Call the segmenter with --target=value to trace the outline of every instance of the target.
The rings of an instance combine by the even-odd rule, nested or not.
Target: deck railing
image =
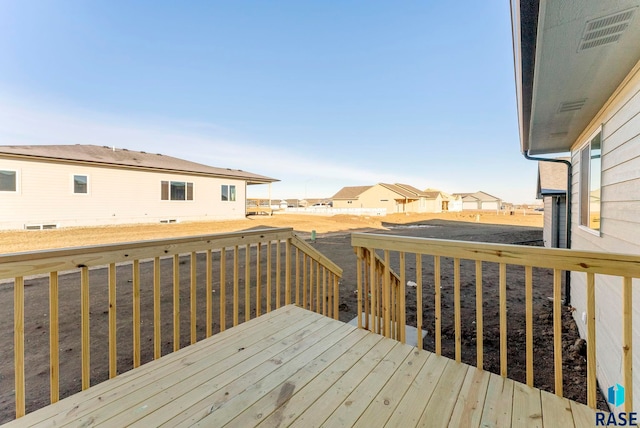
[[[484,353],[483,312],[483,263],[498,264],[499,331],[499,351],[500,375],[508,377],[507,347],[507,265],[515,265],[524,270],[526,357],[526,384],[533,386],[534,377],[533,292],[533,268],[551,269],[553,273],[553,360],[556,395],[563,396],[562,320],[562,280],[564,271],[585,272],[586,278],[587,405],[596,409],[596,305],[595,294],[597,274],[619,276],[622,291],[621,312],[622,316],[621,337],[622,370],[625,389],[624,411],[633,412],[632,341],[632,278],[640,278],[640,258],[635,256],[525,246],[455,241],[363,233],[353,233],[352,242],[358,258],[357,277],[358,313],[366,313],[365,320],[374,319],[370,326],[360,322],[359,326],[390,337],[398,337],[403,342],[406,321],[404,312],[408,268],[415,271],[417,343],[422,348],[423,306],[423,276],[433,279],[433,303],[434,347],[437,354],[442,352],[442,319],[441,296],[443,284],[442,261],[445,257],[453,263],[453,301],[455,360],[460,362],[462,345],[461,306],[461,261],[468,260],[475,264],[475,306],[476,366],[482,370]],[[391,257],[399,269],[399,276],[391,271]],[[423,268],[423,259],[427,255],[430,271]],[[409,266],[411,260],[416,262]]]
[[[80,358],[81,373],[65,374],[81,378],[81,389],[87,389],[97,378],[115,377],[120,369],[140,366],[143,360],[156,359],[185,345],[210,336],[216,332],[287,304],[293,303],[331,317],[338,318],[338,282],[343,270],[295,235],[291,228],[280,228],[73,248],[0,255],[0,287],[14,287],[13,324],[10,307],[4,308],[0,317],[0,328],[14,330],[15,413],[18,418],[25,414],[27,395],[25,388],[25,356],[36,350],[25,347],[25,323],[43,315],[30,309],[34,303],[32,291],[39,287],[45,294],[48,287],[49,367],[50,403],[60,400],[60,345],[68,338],[62,338],[59,329],[63,317],[79,319],[80,355],[64,353],[64,359]],[[132,340],[131,364],[118,367],[118,346],[123,340]],[[103,347],[97,354],[94,347],[101,346],[101,339],[91,339],[92,327],[97,321],[109,325],[100,330],[109,330]],[[61,287],[72,287],[80,296],[78,305],[58,299]],[[94,352],[99,359],[108,352],[108,367],[97,367],[91,358]],[[41,366],[29,368],[28,374],[41,370]],[[162,329],[164,325],[171,326],[172,334]],[[5,403],[12,400],[5,389]],[[123,287],[129,288],[123,302]],[[9,380],[12,376],[6,373],[1,378]],[[6,368],[6,356],[1,365]],[[108,315],[101,320],[100,314]]]

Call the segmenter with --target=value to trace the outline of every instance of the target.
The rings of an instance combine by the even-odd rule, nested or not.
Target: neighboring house
[[[212,167],[164,155],[91,145],[35,145],[31,146],[0,146],[0,229],[30,229],[132,223],[172,222],[184,220],[232,219],[245,217],[247,185],[271,183],[279,180],[239,170]]]
[[[365,191],[371,188],[373,186],[347,186],[338,191],[332,198],[334,208],[362,208],[359,204],[358,197]],[[378,208],[377,206],[372,208]]]
[[[458,195],[454,195],[445,193],[446,192],[441,192],[443,200],[443,211],[455,212],[459,212],[463,210],[463,206],[462,197]]]
[[[528,2],[513,0],[512,9],[516,81],[520,128],[521,150],[529,155],[571,153],[570,229],[571,233],[568,245],[571,249],[640,255],[640,1],[584,0],[574,6],[571,2],[556,0]],[[620,281],[607,276],[596,275],[596,300],[597,374],[600,387],[604,390],[618,383],[623,384],[621,331],[622,325],[622,289]],[[571,273],[570,303],[580,334],[586,337],[586,273]],[[632,310],[634,337],[640,332],[640,282],[634,280]],[[633,371],[633,389],[640,392],[640,373]],[[633,353],[634,367],[640,367],[640,351]],[[640,410],[640,400],[635,399],[634,410]]]
[[[462,210],[489,210],[496,211],[501,210],[502,200],[483,191],[479,191],[474,193],[454,193],[453,197],[460,197],[462,201]]]
[[[410,185],[397,183],[395,184],[379,183],[372,186],[366,186],[344,187],[331,198],[334,202],[334,208],[367,208],[374,209],[385,208],[387,213],[416,213],[437,212],[441,212],[442,198],[437,194],[424,192]]]
[[[559,248],[566,248],[566,217],[567,207],[566,203],[567,185],[567,165],[555,162],[538,162],[537,198],[543,200],[544,214],[543,240],[546,247]]]

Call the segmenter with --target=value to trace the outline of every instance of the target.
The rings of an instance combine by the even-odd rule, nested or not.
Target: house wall
[[[22,229],[27,224],[56,224],[60,227],[110,224],[158,222],[163,219],[192,220],[244,218],[245,212],[246,185],[244,180],[221,179],[194,175],[165,173],[37,161],[0,159],[0,170],[14,170],[18,172],[17,192],[0,192],[0,229]],[[161,200],[161,183],[163,181],[181,181],[194,183],[194,201]],[[75,174],[88,176],[88,194],[73,194],[73,178]],[[221,201],[221,184],[236,185],[236,201]]]
[[[358,201],[359,203],[358,208],[385,208],[387,213],[390,214],[398,212],[402,212],[403,207],[401,204],[397,204],[395,200],[398,196],[396,193],[382,186],[375,185],[365,191],[359,196]]]
[[[544,224],[543,231],[543,236],[544,246],[550,248],[566,248],[566,231],[565,227],[566,221],[566,197],[562,196],[543,196],[544,212],[544,216],[543,220]],[[558,227],[560,232],[558,237]]]
[[[357,199],[343,200],[345,199],[334,199],[332,200],[333,204],[333,208],[360,208],[360,201]]]
[[[442,198],[439,194],[435,199],[427,199],[426,202],[426,208],[424,212],[434,213],[438,213],[442,212]]]
[[[463,210],[463,206],[462,201],[461,199],[451,199],[449,202],[448,206],[448,210],[451,212],[459,212]]]
[[[572,149],[572,249],[585,250],[640,255],[640,62],[612,96],[575,143]],[[622,279],[614,277],[596,276],[596,330],[598,366],[597,370],[600,386],[605,390],[616,383],[623,384],[621,339],[622,331]],[[598,129],[602,124],[602,182],[601,228],[599,236],[579,225],[579,199],[580,159],[579,150]],[[582,316],[586,309],[586,278],[584,274],[572,273],[571,305],[575,307],[574,317],[583,338],[587,330]],[[633,280],[634,295],[633,300],[633,335],[636,340],[640,335],[640,281]],[[640,401],[637,397],[640,389],[640,352],[637,347],[633,352],[635,401],[634,410],[640,412]]]

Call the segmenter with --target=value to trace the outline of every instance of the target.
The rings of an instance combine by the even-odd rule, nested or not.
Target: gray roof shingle
[[[214,167],[164,155],[103,146],[79,145],[33,145],[11,146],[0,146],[0,156],[7,155],[13,157],[25,157],[56,161],[66,161],[116,167],[122,167],[168,171],[247,180],[248,184],[259,184],[280,181],[276,179],[240,170],[225,168]]]

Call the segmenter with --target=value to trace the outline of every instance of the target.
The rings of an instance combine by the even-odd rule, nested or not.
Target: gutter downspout
[[[561,163],[567,165],[567,182],[566,205],[566,248],[571,249],[571,228],[572,220],[571,216],[572,194],[572,165],[570,161],[558,159],[534,157],[530,156],[528,150],[523,152],[524,157],[528,160]],[[565,304],[567,307],[570,303],[570,286],[571,280],[570,271],[565,271]]]

